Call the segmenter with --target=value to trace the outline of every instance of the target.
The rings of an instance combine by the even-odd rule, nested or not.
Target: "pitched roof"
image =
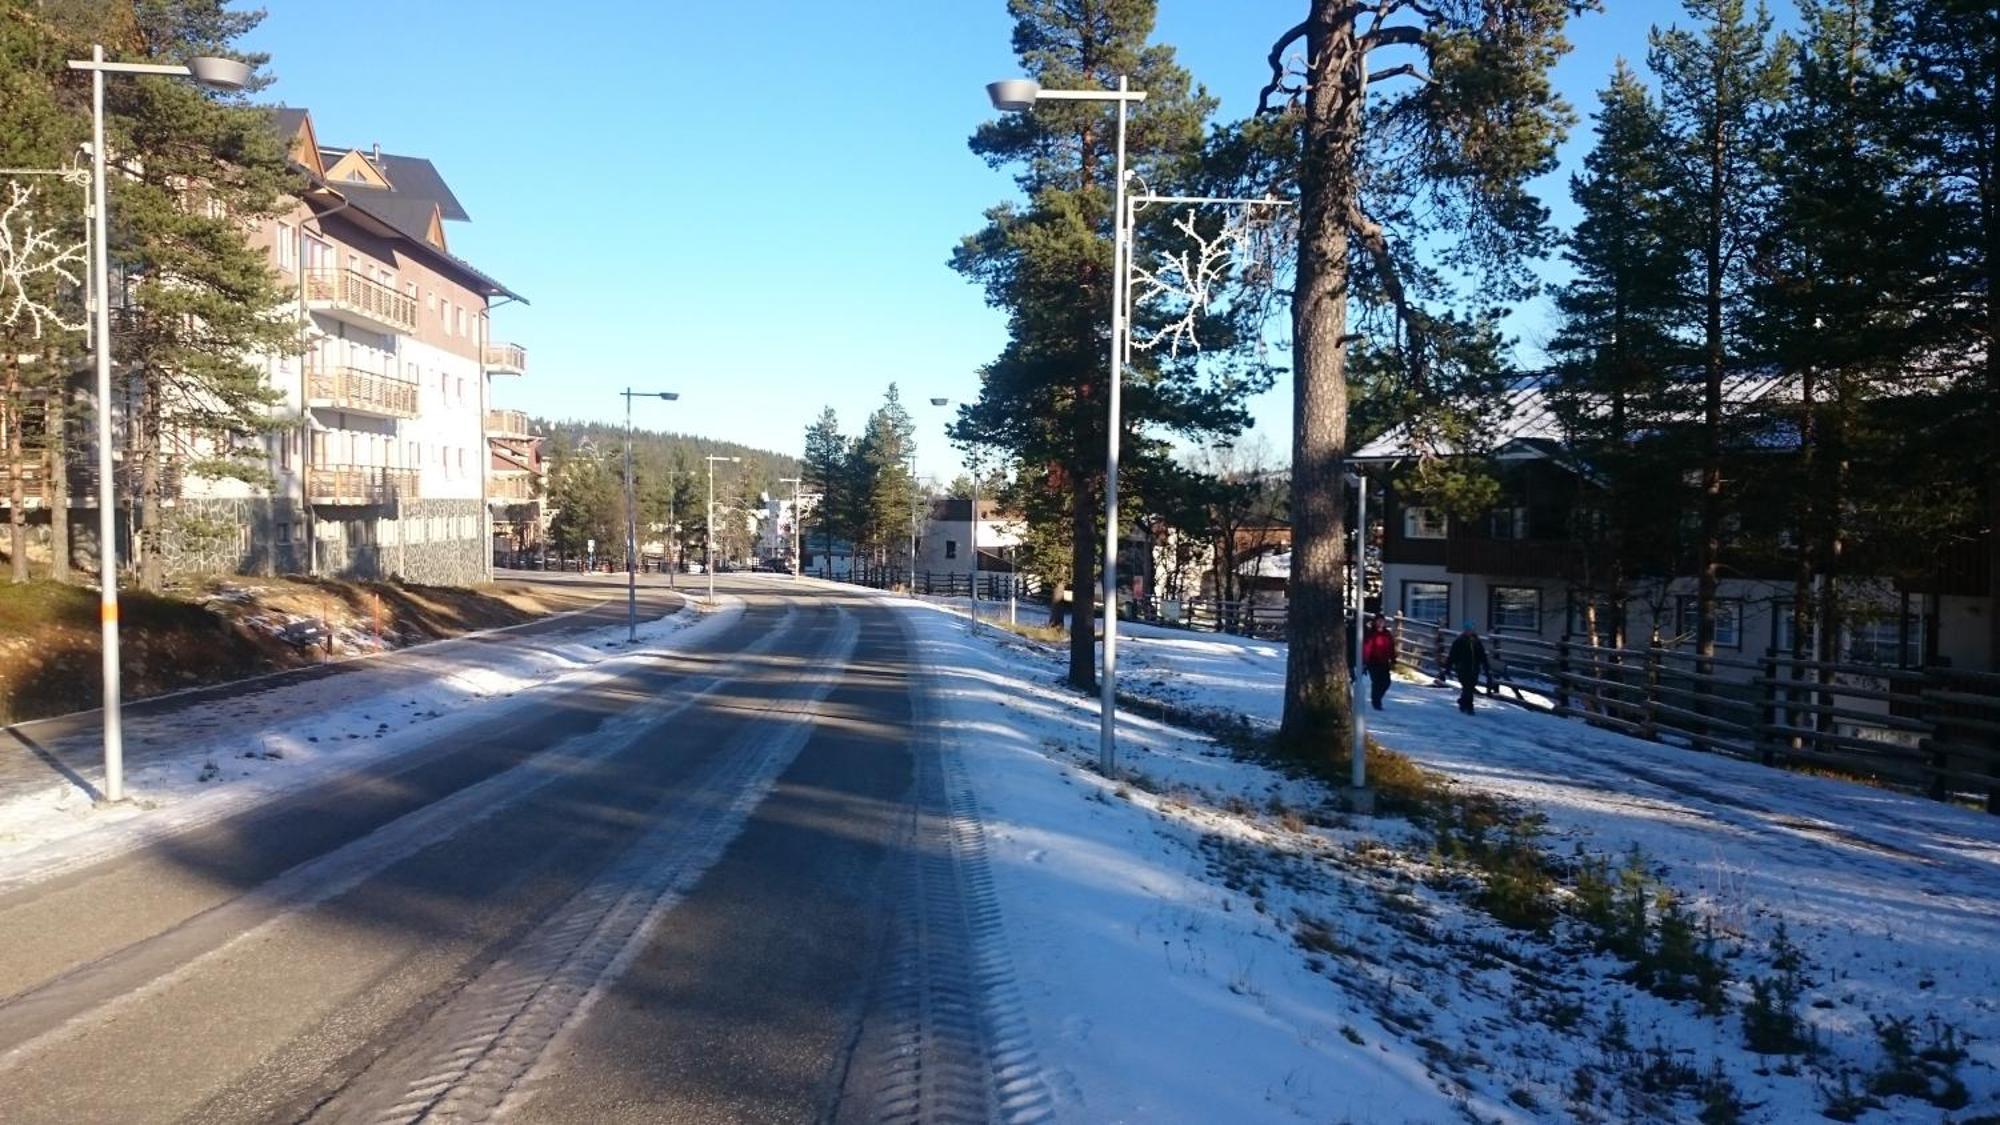
[[[443,219],[455,221],[470,221],[469,217],[432,162],[425,158],[383,153],[379,157],[380,165],[398,193],[430,200],[436,203]]]
[[[354,206],[365,210],[392,226],[405,236],[418,241],[429,243],[432,218],[439,206],[432,200],[408,196],[401,192],[355,184],[338,184],[342,194],[353,202]]]
[[[1491,452],[1498,457],[1550,455],[1566,448],[1568,437],[1549,394],[1555,376],[1553,372],[1542,372],[1513,381],[1489,412],[1487,436]],[[1756,367],[1729,372],[1724,378],[1723,395],[1725,406],[1739,407],[1762,401],[1792,382],[1774,368]],[[1419,451],[1407,424],[1395,426],[1365,444],[1349,458],[1358,462],[1387,462],[1413,458],[1423,453],[1452,456],[1461,451],[1447,445]],[[1758,444],[1769,444],[1769,434]]]

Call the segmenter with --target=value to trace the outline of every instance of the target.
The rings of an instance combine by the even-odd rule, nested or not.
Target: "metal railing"
[[[378,504],[419,498],[419,474],[417,470],[372,466],[314,466],[307,470],[306,489],[310,501],[320,504]]]
[[[337,308],[364,316],[375,322],[390,325],[404,332],[414,332],[417,325],[417,304],[415,298],[354,270],[340,269],[318,269],[307,272],[304,281],[307,300],[327,303]]]
[[[324,404],[333,408],[414,420],[419,414],[419,387],[414,382],[349,367],[325,367],[310,370],[307,375],[308,398],[317,405]]]

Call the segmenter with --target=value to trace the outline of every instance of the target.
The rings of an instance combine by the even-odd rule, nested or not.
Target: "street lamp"
[[[794,526],[793,545],[793,562],[792,573],[795,580],[800,577],[802,562],[800,535],[801,518],[800,495],[801,478],[780,478],[778,484],[790,483],[793,487],[793,502],[792,521]]]
[[[632,452],[632,400],[636,397],[656,398],[669,402],[677,400],[678,392],[637,392],[629,388],[621,392],[626,408],[624,455],[625,497],[628,517],[628,531],[626,545],[626,558],[628,574],[628,644],[636,643],[636,574],[637,560],[636,507]]]
[[[715,571],[714,530],[714,500],[713,495],[714,467],[717,462],[732,463],[740,463],[741,458],[710,455],[705,458],[708,468],[707,520],[705,531],[706,567],[708,586],[708,602],[712,607],[715,601],[714,575]]]
[[[1365,757],[1367,718],[1359,698],[1362,687],[1362,666],[1361,662],[1367,557],[1367,503],[1368,479],[1364,473],[1356,472],[1345,476],[1346,482],[1356,488],[1358,496],[1353,622],[1352,626],[1354,653],[1351,670],[1353,685],[1349,708],[1353,718],[1351,785],[1355,801],[1363,801],[1366,788],[1366,762]]]
[[[93,45],[90,60],[67,60],[67,68],[92,72],[92,241],[93,345],[96,378],[100,612],[103,690],[103,748],[105,779],[104,800],[116,802],[123,798],[122,707],[118,621],[116,522],[112,453],[107,178],[103,76],[109,73],[186,76],[212,88],[231,90],[242,88],[250,78],[249,64],[227,58],[197,57],[184,66],[106,62],[102,45]]]
[[[1106,541],[1103,580],[1105,609],[1100,695],[1100,768],[1107,776],[1116,772],[1115,695],[1117,616],[1116,587],[1118,536],[1118,478],[1120,457],[1122,336],[1124,328],[1126,277],[1125,263],[1129,245],[1129,221],[1126,204],[1126,137],[1129,106],[1146,98],[1146,92],[1130,90],[1127,77],[1120,75],[1116,90],[1049,90],[1030,79],[1010,79],[990,83],[987,89],[994,108],[1004,112],[1029,111],[1036,102],[1046,100],[1111,101],[1117,105],[1116,155],[1114,175],[1113,288],[1111,312],[1110,369],[1105,495]]]
[[[979,516],[978,512],[979,494],[978,467],[968,458],[969,475],[972,483],[970,520],[971,532],[971,592],[969,630],[976,633],[978,628],[978,601],[979,559],[978,536]],[[947,397],[932,397],[929,401],[932,406],[942,408],[950,404]]]

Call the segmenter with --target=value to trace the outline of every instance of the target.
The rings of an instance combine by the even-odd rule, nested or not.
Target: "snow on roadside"
[[[906,600],[985,811],[1015,963],[1066,1116],[1096,1120],[1586,1120],[1667,1119],[1971,1121],[2000,1108],[2000,820],[1916,797],[1665,747],[1489,702],[1470,720],[1456,714],[1450,692],[1402,681],[1371,728],[1381,742],[1475,790],[1505,797],[1545,818],[1537,844],[1551,860],[1608,857],[1614,874],[1636,847],[1648,893],[1673,890],[1722,984],[1715,1009],[1635,985],[1633,965],[1597,948],[1568,920],[1545,936],[1509,929],[1478,908],[1479,883],[1426,852],[1432,841],[1399,819],[1348,820],[1319,784],[1243,760],[1207,741],[1128,714],[1120,720],[1128,782],[1095,773],[1095,705],[1058,687],[1059,653],[996,629],[968,638],[962,616]],[[1282,697],[1284,645],[1122,625],[1123,689],[1137,696],[1274,724]],[[1752,981],[1783,982],[1797,994],[1757,1008],[1812,1043],[1804,1055],[1756,1054],[1747,1045]]]
[[[46,878],[196,824],[207,823],[320,780],[413,750],[470,725],[535,703],[541,691],[558,686],[567,689],[616,675],[615,661],[669,648],[721,627],[743,609],[740,599],[724,599],[712,612],[689,601],[673,614],[639,623],[637,644],[628,644],[625,624],[568,633],[511,637],[504,643],[471,643],[462,638],[392,653],[358,668],[163,714],[131,716],[125,724],[128,802],[100,808],[85,791],[51,771],[46,782],[15,787],[0,800],[0,889]],[[93,730],[47,747],[67,761],[96,761],[98,734]],[[95,785],[102,777],[94,768],[87,778]]]

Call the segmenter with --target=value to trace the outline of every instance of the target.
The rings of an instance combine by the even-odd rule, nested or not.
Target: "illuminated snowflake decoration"
[[[1134,306],[1154,306],[1168,314],[1168,321],[1145,330],[1133,329],[1132,346],[1146,352],[1164,346],[1171,356],[1201,349],[1200,327],[1204,314],[1233,289],[1267,280],[1278,242],[1282,205],[1275,200],[1234,204],[1220,227],[1204,229],[1194,208],[1186,209],[1171,225],[1183,237],[1181,250],[1153,254],[1151,266],[1133,262]]]
[[[80,332],[87,326],[78,309],[73,320],[52,303],[51,293],[83,288],[87,243],[62,244],[51,231],[36,224],[33,188],[12,182],[4,208],[0,208],[0,326],[15,328],[25,324],[33,338],[39,339],[47,328]]]

